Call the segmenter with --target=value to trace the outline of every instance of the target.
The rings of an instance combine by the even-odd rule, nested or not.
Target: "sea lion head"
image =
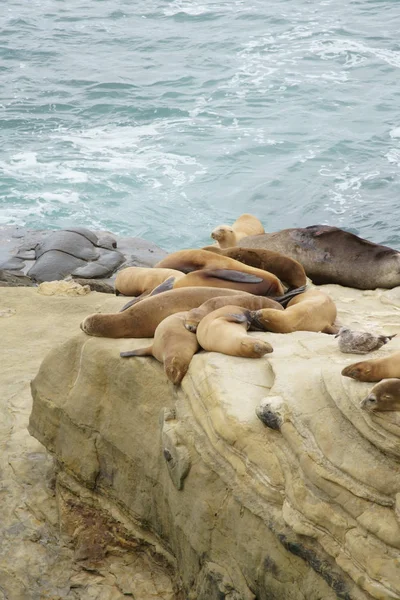
[[[109,325],[109,320],[106,318],[110,315],[100,314],[94,314],[87,317],[80,323],[80,327],[82,331],[88,335],[92,336],[101,337],[114,337],[108,333]]]
[[[400,379],[391,378],[383,380],[373,387],[367,397],[363,399],[360,403],[361,408],[369,412],[386,411],[396,411],[400,410]]]
[[[170,359],[167,359],[164,364],[164,370],[168,378],[174,385],[180,384],[188,369],[188,365],[182,363],[176,355]]]
[[[220,225],[212,231],[211,236],[214,239],[219,243],[227,242],[227,240],[231,239],[235,240],[235,235],[234,231],[232,227],[228,225]]]

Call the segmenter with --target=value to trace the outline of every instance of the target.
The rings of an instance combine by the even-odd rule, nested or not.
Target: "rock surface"
[[[180,388],[175,388],[166,378],[161,365],[151,358],[120,359],[119,352],[145,345],[142,340],[90,338],[80,333],[50,351],[32,385],[34,400],[29,429],[56,457],[58,496],[80,506],[79,510],[114,520],[135,539],[158,549],[172,568],[175,560],[185,589],[185,600],[278,600],[371,600],[400,599],[400,413],[368,414],[358,404],[372,386],[341,377],[340,370],[358,358],[340,353],[335,337],[306,331],[289,334],[251,334],[271,342],[274,352],[256,360],[202,352],[195,356]],[[400,333],[400,288],[362,292],[331,285],[322,287],[337,301],[340,324],[387,334]],[[384,356],[400,349],[400,335],[369,357]],[[117,310],[125,301],[115,297],[102,304],[101,311]],[[76,549],[84,559],[91,544],[83,538]],[[95,545],[101,557],[108,542],[101,538]],[[88,528],[89,541],[99,535],[96,527]],[[88,303],[91,295],[70,301]]]
[[[104,294],[94,293],[73,297],[40,295],[37,288],[1,288],[0,293],[0,334],[1,338],[0,401],[0,488],[1,509],[0,530],[0,598],[12,600],[82,600],[121,600],[125,598],[171,600],[177,600],[171,564],[162,552],[157,552],[145,536],[136,539],[123,523],[97,509],[82,506],[75,493],[63,487],[59,475],[56,482],[53,460],[43,446],[28,433],[27,428],[31,405],[30,381],[36,374],[43,358],[51,348],[65,341],[79,329],[79,323],[87,314],[105,307],[113,310],[113,298]]]

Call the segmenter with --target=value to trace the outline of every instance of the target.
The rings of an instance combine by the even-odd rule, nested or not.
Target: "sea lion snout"
[[[377,403],[377,398],[375,394],[371,393],[369,395],[360,402],[360,407],[365,410],[370,411],[374,411],[376,407]]]

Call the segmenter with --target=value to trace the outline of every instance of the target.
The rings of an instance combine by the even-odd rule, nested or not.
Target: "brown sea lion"
[[[247,265],[271,272],[290,288],[296,288],[305,285],[307,281],[306,274],[303,267],[298,261],[277,252],[263,249],[257,249],[245,248],[240,245],[236,247],[223,249],[216,246],[207,246],[202,249],[226,256]]]
[[[162,283],[172,275],[176,280],[185,275],[178,270],[172,269],[133,267],[127,267],[117,273],[114,286],[117,295],[122,294],[126,296],[137,296],[149,292]]]
[[[208,285],[203,282],[207,279],[221,279],[221,286],[229,286],[225,281],[230,281],[235,282],[236,289],[258,294],[273,296],[283,294],[283,287],[278,278],[273,274],[261,269],[257,269],[235,260],[218,254],[199,249],[189,249],[180,251],[170,254],[154,266],[165,268],[175,268],[180,271],[190,274],[194,271],[207,270],[206,275],[195,274],[191,280],[181,278],[173,287],[181,287],[187,285],[187,281],[199,281],[195,285]],[[270,292],[266,291],[260,292],[245,288],[244,285],[253,285],[253,290],[256,283],[262,283],[259,287],[263,290],[268,290],[270,287]],[[246,275],[261,279],[263,281],[252,280],[246,277]],[[212,285],[219,284],[216,280]]]
[[[400,285],[400,253],[388,247],[372,243],[351,233],[338,228],[322,225],[315,225],[310,227],[286,229],[278,232],[249,237],[241,239],[241,245],[250,248],[263,248],[279,252],[298,260],[303,266],[307,275],[317,285],[332,283],[360,289],[391,288]]]
[[[390,378],[400,378],[400,350],[388,356],[382,358],[372,359],[351,364],[344,368],[341,373],[344,376],[352,378],[359,381],[370,382],[375,382]]]
[[[191,360],[194,354],[198,351],[199,347],[196,335],[185,328],[184,324],[187,312],[179,312],[166,317],[157,327],[154,333],[154,338],[153,342],[150,346],[126,352],[121,352],[121,357],[142,356],[152,356],[164,364],[164,370],[167,376],[172,383],[177,384],[181,382],[187,371]]]
[[[288,333],[296,331],[308,331],[335,334],[339,329],[333,325],[337,314],[336,305],[328,295],[316,289],[313,289],[302,294],[297,295],[288,303],[287,308],[283,311],[277,311],[274,309],[263,309],[250,313],[256,324],[265,330],[277,333]]]
[[[211,237],[216,240],[220,248],[226,248],[236,246],[241,239],[248,236],[263,234],[265,230],[259,219],[251,214],[246,213],[242,215],[234,222],[232,226],[226,225],[221,225],[214,229],[211,234]]]
[[[283,307],[273,299],[260,296],[255,296],[247,294],[239,294],[236,296],[230,296],[213,298],[207,301],[197,308],[191,310],[186,313],[185,326],[190,332],[196,332],[198,325],[202,318],[203,318],[211,312],[229,304],[232,305],[239,306],[248,310],[257,310],[263,308],[274,308],[277,310],[283,310]]]
[[[246,333],[250,325],[249,311],[240,307],[232,305],[228,305],[211,312],[200,321],[197,330],[197,338],[203,350],[218,352],[229,355],[252,358],[259,358],[265,354],[274,350],[269,343],[251,336]]]
[[[223,289],[208,287],[198,287],[194,288],[186,288],[168,291],[164,293],[146,298],[122,312],[107,314],[93,314],[85,318],[80,327],[86,334],[94,336],[116,338],[128,337],[137,338],[153,337],[156,328],[163,319],[172,314],[179,312],[186,311],[199,306],[209,299],[218,296],[237,295],[237,290]]]
[[[361,401],[360,406],[365,410],[373,412],[382,411],[400,411],[400,379],[396,378],[390,378],[382,381],[374,386],[367,397]]]

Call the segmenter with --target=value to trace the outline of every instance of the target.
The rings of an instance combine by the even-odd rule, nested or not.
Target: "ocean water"
[[[319,223],[341,226],[371,240],[400,248],[400,1],[394,0],[149,0],[6,0],[0,12],[0,226],[15,224],[36,228],[61,228],[75,223],[120,234],[142,236],[169,250],[208,244],[210,231],[220,223],[230,223],[243,212],[250,212],[261,218],[267,231]]]

